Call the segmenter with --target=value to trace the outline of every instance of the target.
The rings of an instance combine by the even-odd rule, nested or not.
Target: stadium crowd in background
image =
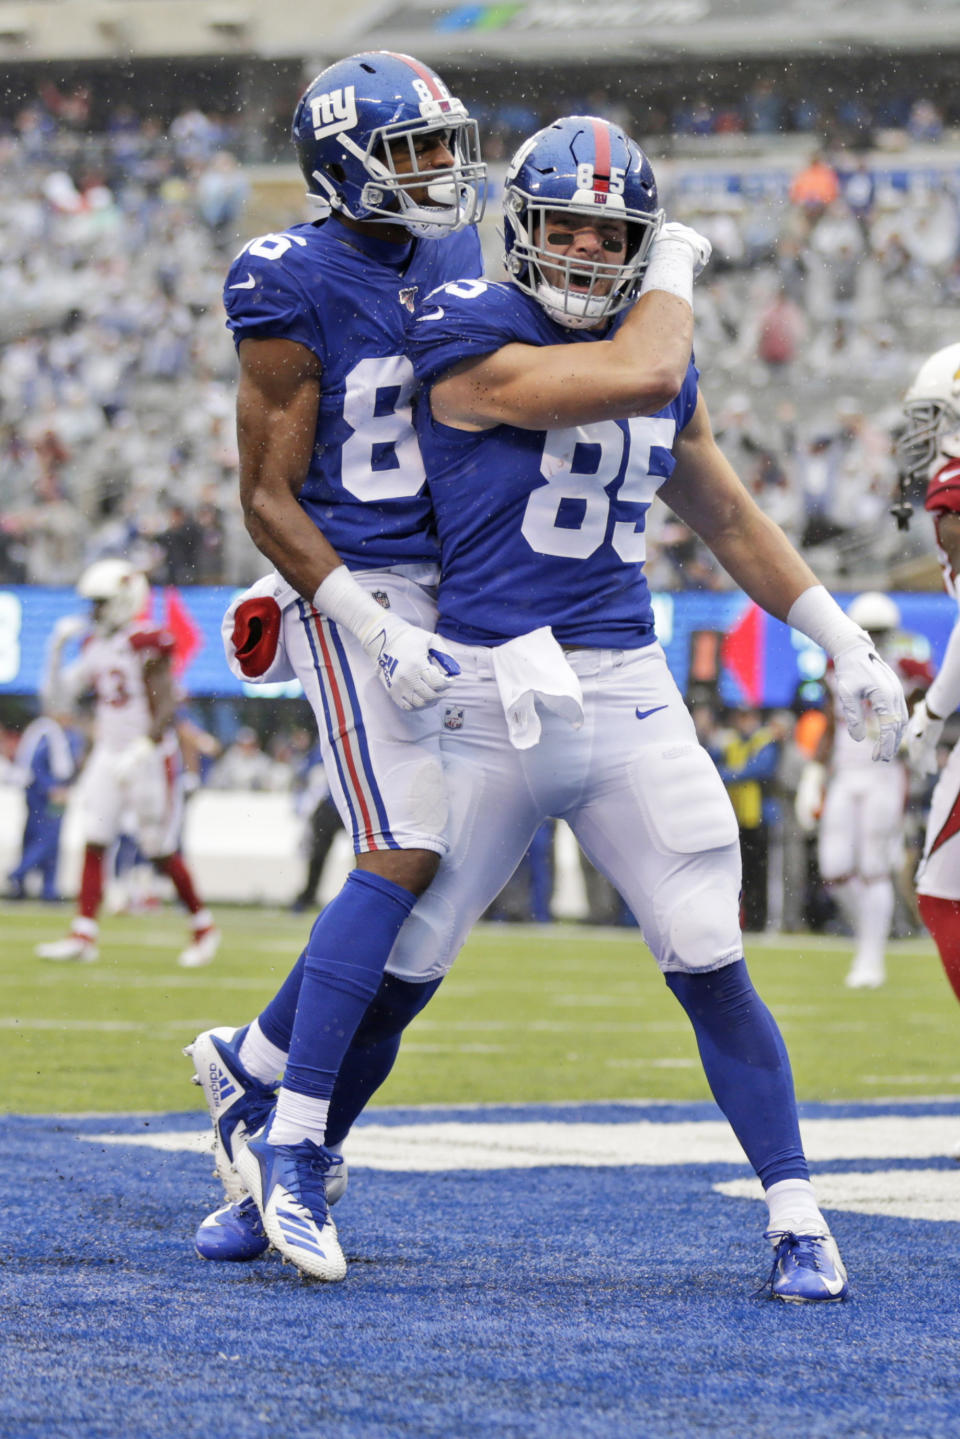
[[[264,158],[278,139],[268,113],[254,134],[248,119],[186,107],[165,122],[125,106],[105,107],[96,94],[47,88],[15,115],[0,138],[0,451],[5,503],[0,528],[0,583],[65,583],[98,557],[124,554],[161,583],[245,584],[260,574],[260,562],[244,531],[236,499],[237,453],[232,419],[235,365],[218,291],[226,257],[248,236],[243,217],[249,186],[236,155]],[[922,94],[892,93],[870,102],[794,101],[761,77],[735,107],[683,97],[654,99],[632,126],[660,154],[668,137],[752,135],[772,166],[792,173],[790,194],[734,188],[659,166],[670,211],[711,238],[715,258],[698,297],[698,360],[710,368],[713,407],[722,442],[759,501],[810,555],[825,580],[850,588],[914,551],[887,524],[886,509],[893,473],[889,438],[898,418],[891,399],[923,355],[945,340],[943,307],[960,296],[960,241],[956,177],[939,183],[928,174],[906,190],[873,178],[883,159],[862,150],[879,133],[937,145],[954,116]],[[655,505],[650,518],[650,573],[654,588],[720,587],[728,583],[691,532]],[[494,155],[563,105],[623,118],[621,102],[608,92],[552,97],[550,108],[489,100],[481,107],[486,153]]]

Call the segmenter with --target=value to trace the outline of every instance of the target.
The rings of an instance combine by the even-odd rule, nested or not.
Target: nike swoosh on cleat
[[[246,281],[229,286],[228,288],[232,290],[243,290],[255,288],[256,280],[252,273],[248,271],[248,277]]]
[[[651,715],[667,708],[666,703],[646,710],[641,710],[638,706],[636,709],[636,717],[641,720],[645,719]]]

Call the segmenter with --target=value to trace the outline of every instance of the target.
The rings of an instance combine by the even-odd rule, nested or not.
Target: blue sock
[[[301,954],[283,984],[258,1017],[258,1023],[261,1031],[267,1040],[285,1053],[289,1051],[295,1016],[303,978],[307,953],[306,948]],[[319,922],[319,917],[314,926]]]
[[[363,1017],[338,1072],[328,1115],[325,1141],[330,1148],[338,1148],[368,1101],[389,1075],[398,1054],[403,1030],[426,1004],[441,983],[440,979],[424,983],[416,983],[385,974],[375,997]]]
[[[330,1099],[338,1071],[364,1013],[377,992],[389,954],[401,926],[416,901],[411,891],[368,871],[353,870],[336,898],[327,906],[314,925],[305,951],[303,972],[283,1088],[312,1098]]]
[[[754,988],[743,959],[718,970],[707,973],[667,973],[665,982],[683,1006],[693,1025],[706,1077],[716,1101],[730,1123],[749,1160],[765,1187],[787,1178],[810,1178],[801,1142],[790,1062],[778,1026]]]

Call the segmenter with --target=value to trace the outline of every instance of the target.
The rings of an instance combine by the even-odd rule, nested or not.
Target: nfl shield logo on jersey
[[[372,592],[372,597],[378,605],[385,609],[390,609],[390,603],[389,597],[386,592],[380,590]]]
[[[413,313],[416,298],[418,291],[418,285],[400,289],[398,293],[398,297],[401,304],[408,312]]]
[[[459,730],[463,727],[464,719],[464,712],[463,708],[450,706],[445,709],[443,720],[443,728],[454,731]]]

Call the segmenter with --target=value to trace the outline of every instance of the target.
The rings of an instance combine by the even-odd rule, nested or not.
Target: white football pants
[[[721,967],[743,957],[739,920],[740,856],[737,825],[726,791],[708,754],[698,745],[692,721],[657,644],[637,650],[574,650],[566,655],[583,688],[585,719],[579,731],[548,710],[541,710],[542,737],[532,749],[517,751],[511,745],[488,649],[439,641],[459,662],[463,673],[440,703],[441,747],[449,797],[448,850],[435,879],[403,926],[386,968],[399,977],[423,981],[446,974],[471,928],[516,868],[540,823],[549,816],[566,819],[591,862],[615,884],[635,915],[662,971],[704,971]]]

